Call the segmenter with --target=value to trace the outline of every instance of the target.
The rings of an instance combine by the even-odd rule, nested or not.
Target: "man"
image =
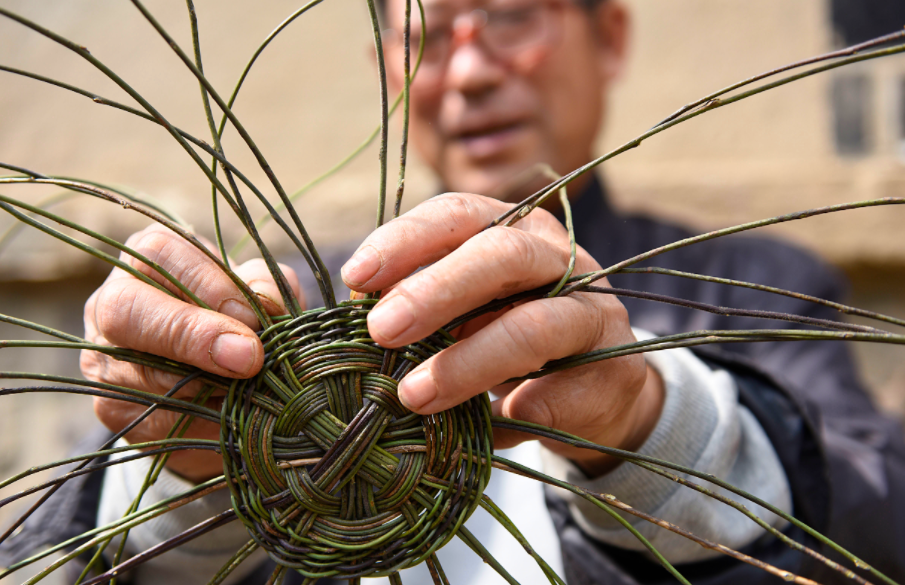
[[[850,358],[841,344],[734,345],[716,353],[678,351],[608,360],[514,386],[504,381],[534,371],[549,360],[629,342],[649,331],[659,334],[698,329],[768,327],[770,322],[730,319],[591,293],[519,304],[463,328],[457,343],[408,375],[398,387],[402,402],[420,414],[436,412],[489,389],[495,394],[494,413],[555,427],[596,442],[653,455],[718,475],[806,521],[894,577],[905,578],[902,495],[905,491],[905,453],[900,430],[875,412],[855,379]],[[607,89],[623,68],[628,32],[628,11],[616,0],[579,2],[567,0],[428,0],[425,60],[412,89],[411,142],[453,194],[436,197],[370,235],[341,271],[345,283],[358,294],[389,289],[367,319],[372,338],[389,348],[418,340],[453,318],[491,300],[558,280],[567,266],[569,239],[552,213],[537,210],[511,228],[482,229],[512,204],[468,193],[497,194],[516,177],[544,162],[562,174],[591,160],[595,136],[606,111]],[[250,377],[261,367],[264,352],[253,332],[258,322],[233,285],[197,252],[161,230],[152,229],[133,236],[129,243],[164,266],[218,312],[209,312],[173,299],[116,270],[86,305],[87,338],[171,357],[227,377]],[[547,472],[599,492],[613,493],[636,506],[795,573],[828,581],[826,568],[788,549],[728,508],[601,455],[547,442]],[[551,493],[548,500],[562,544],[569,583],[655,583],[670,578],[624,530],[574,499]],[[771,242],[737,239],[696,246],[663,258],[660,266],[768,284],[829,299],[840,294],[835,276],[802,253]],[[576,275],[686,236],[684,230],[645,218],[621,217],[607,206],[602,185],[589,174],[570,184],[579,249]],[[618,285],[723,305],[764,308],[833,319],[832,311],[803,302],[692,281],[639,275],[619,276]],[[695,583],[761,582],[768,575],[639,523],[638,527]],[[82,371],[90,378],[163,393],[173,384],[171,378],[85,352]],[[390,29],[386,51],[390,80],[400,89],[403,0],[389,0],[384,16]],[[196,482],[220,473],[219,460],[178,453],[169,466],[178,475]],[[260,261],[237,269],[275,314],[282,311],[278,293]],[[98,518],[115,518],[130,477],[107,476]],[[122,429],[139,411],[118,401],[97,401],[97,415],[112,429]],[[129,435],[132,442],[162,436],[174,421],[163,414]],[[169,562],[185,575],[210,550],[201,548]],[[499,449],[527,438],[499,431],[494,438]],[[803,541],[802,532],[767,514],[767,521]],[[199,423],[191,431],[197,436],[215,436],[216,428]],[[135,580],[153,582],[162,574],[146,573]],[[508,194],[516,199],[530,191],[532,184]],[[193,524],[176,516],[178,527]],[[258,573],[240,575],[251,583]]]

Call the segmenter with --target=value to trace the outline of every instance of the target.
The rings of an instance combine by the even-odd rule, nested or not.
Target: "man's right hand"
[[[260,371],[264,358],[263,348],[255,332],[260,326],[250,305],[236,286],[210,258],[170,230],[155,225],[131,236],[125,244],[157,263],[214,310],[203,309],[190,302],[169,282],[148,266],[125,254],[119,258],[180,296],[174,298],[117,268],[85,304],[85,339],[92,343],[130,348],[179,361],[227,378],[248,378]],[[116,360],[98,352],[84,350],[79,363],[83,374],[88,379],[163,395],[180,380],[178,376],[147,367]],[[278,289],[263,260],[251,260],[233,269],[258,296],[268,313],[272,315],[286,314]],[[178,451],[171,454],[167,465],[170,469],[192,481],[202,481],[223,473],[220,456],[207,451]],[[95,398],[95,413],[111,431],[119,432],[144,411],[146,407],[109,398]],[[160,409],[125,436],[131,444],[163,439],[178,419],[177,413]],[[219,438],[219,425],[197,419],[184,436],[211,439]],[[190,384],[175,394],[176,399],[192,400],[201,388],[200,384]],[[292,289],[302,304],[296,275],[291,268],[280,265]],[[216,395],[207,405],[218,408]]]

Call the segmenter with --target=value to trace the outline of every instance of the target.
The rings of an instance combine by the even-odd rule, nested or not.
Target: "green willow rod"
[[[562,207],[570,244],[570,255],[566,271],[564,275],[547,296],[555,297],[572,276],[577,258],[577,247],[571,208],[566,186],[558,188],[560,203]],[[544,163],[539,163],[518,177],[512,182],[517,183],[529,180],[533,177],[544,176],[555,181],[562,177],[549,165]],[[511,227],[534,209],[543,204],[555,191],[551,190],[531,205],[523,208],[505,225]]]
[[[260,303],[256,295],[243,280],[239,277],[193,235],[184,228],[153,212],[119,198],[101,188],[92,185],[59,179],[43,179],[32,177],[0,177],[0,184],[49,184],[59,186],[93,196],[121,206],[125,209],[137,212],[170,229],[192,245],[215,263],[233,282],[247,299],[262,325],[268,326],[271,322],[269,316]]]
[[[795,583],[799,585],[819,585],[812,580],[797,575],[718,543],[700,537],[672,523],[639,510],[619,500],[614,496],[607,494],[598,494],[563,481],[558,480],[540,472],[499,457],[496,461],[511,463],[518,474],[568,491],[604,510],[612,508],[629,514],[693,542],[704,548],[712,550],[781,578],[786,581]],[[871,585],[862,579],[862,585]]]
[[[435,585],[450,585],[444,571],[435,554],[434,554],[426,560],[428,568]]]
[[[589,284],[625,268],[667,252],[702,242],[733,234],[740,233],[757,228],[843,211],[889,205],[898,205],[905,204],[905,198],[897,197],[884,198],[827,206],[796,212],[761,220],[745,223],[683,239],[648,251],[617,263],[605,269],[591,273],[580,280],[564,288],[560,294],[565,295],[580,289]]]
[[[202,85],[234,127],[250,150],[273,186],[281,200],[286,204],[288,212],[304,242],[313,264],[311,268],[320,285],[326,307],[333,308],[336,303],[329,274],[297,212],[289,203],[287,194],[263,154],[242,124],[204,75],[200,72],[192,61],[139,0],[131,0],[133,4],[150,24],[166,42],[183,63]],[[280,289],[290,313],[295,314],[300,308],[282,272],[271,258],[268,262],[268,266],[275,281]],[[250,223],[252,218],[246,209],[245,216]]]
[[[46,492],[7,529],[0,537],[0,543],[4,542],[14,532],[48,499],[62,487],[63,483],[52,487]],[[99,449],[103,450],[113,447],[118,440],[124,437],[157,410],[156,403],[148,408],[123,428],[103,443]],[[171,397],[189,383],[201,376],[203,372],[199,370],[179,380],[164,396]],[[73,470],[76,471],[87,467],[94,459],[87,459],[77,465]]]
[[[905,38],[905,31],[899,31],[842,49],[802,60],[765,72],[736,83],[684,106],[654,126],[655,127],[668,123],[682,115],[726,94],[756,82],[791,70],[825,61],[854,55],[865,50]]]
[[[0,195],[0,207],[18,219],[23,224],[29,225],[49,235],[127,272],[133,276],[171,296],[176,296],[173,292],[129,264],[82,242],[68,236],[59,231],[24,214],[12,210],[11,205],[22,208],[98,240],[129,255],[145,264],[158,273],[198,306],[210,310],[210,307],[177,279],[155,262],[122,243],[50,212],[15,199]]]
[[[630,141],[602,156],[570,172],[561,179],[546,186],[494,220],[487,227],[495,226],[548,192],[568,183],[604,162],[641,145],[643,141],[670,128],[710,111],[718,109],[758,94],[816,74],[851,64],[905,52],[905,44],[847,58],[795,75],[790,76],[725,99],[710,100],[705,106],[678,117],[666,123],[656,126]]]
[[[733,343],[755,341],[808,341],[821,340],[858,341],[905,345],[905,336],[888,333],[878,334],[871,333],[793,329],[753,329],[751,330],[702,330],[666,336],[656,337],[651,339],[588,352],[549,362],[540,370],[512,380],[534,379],[556,372],[606,359],[664,349],[721,343]]]
[[[63,192],[53,195],[42,200],[37,203],[36,207],[43,210],[47,210],[76,196],[76,192],[64,191]],[[15,222],[4,232],[0,236],[0,255],[10,245],[17,235],[23,231],[25,226],[19,222]]]
[[[119,360],[159,369],[168,372],[185,376],[189,373],[177,362],[168,361],[153,355],[115,347],[96,344],[90,342],[25,340],[0,340],[0,350],[11,348],[50,348],[88,350],[95,351],[112,357]],[[13,372],[0,372],[0,378],[5,377]],[[36,380],[39,375],[44,379],[42,374],[31,374]],[[79,380],[74,378],[70,380]]]
[[[905,327],[905,320],[899,319],[879,313],[858,308],[796,292],[759,284],[736,280],[685,272],[657,267],[646,267],[642,268],[624,268],[613,274],[630,273],[667,275],[752,289],[788,297],[833,308],[841,313],[889,323]]]
[[[334,175],[358,157],[380,134],[379,124],[366,139],[344,158],[322,174],[313,179],[289,196],[290,201],[295,201],[320,183]],[[426,35],[424,9],[422,0],[416,0],[421,17],[421,39],[415,64],[411,77],[412,81],[416,78],[422,60]],[[242,250],[249,240],[249,236],[245,234],[231,250],[231,254],[237,254]],[[399,93],[389,111],[390,117],[394,114],[401,102],[403,95]],[[270,216],[265,215],[258,219],[255,224],[259,229],[270,220]],[[280,211],[284,210],[285,206],[281,203],[276,207]]]
[[[82,584],[83,585],[94,585],[110,579],[118,573],[159,555],[175,547],[185,543],[227,523],[235,518],[235,513],[232,509],[211,518],[180,534],[133,557],[109,571]],[[143,520],[130,522],[112,532],[111,534],[96,538],[76,549],[71,553],[62,558],[34,577],[25,582],[24,585],[33,585],[41,580],[64,564],[96,545],[98,540],[118,534],[150,519],[148,518]]]
[[[587,286],[581,292],[630,297],[677,306],[693,310],[698,310],[718,315],[744,317],[792,322],[845,331],[854,331],[872,333],[889,333],[883,329],[820,318],[804,317],[790,313],[719,306],[665,295],[634,290],[608,287]],[[549,285],[506,297],[486,304],[457,318],[444,326],[445,330],[452,331],[469,321],[485,314],[500,310],[519,301],[549,296]],[[570,278],[571,282],[580,280],[584,275]],[[797,294],[783,290],[791,295]]]
[[[221,155],[220,160],[225,159],[225,154],[221,141],[221,136],[216,127],[211,109],[208,91],[204,81],[201,52],[196,14],[192,0],[186,0],[191,28],[196,67],[200,75],[199,82],[205,114],[214,143],[214,149]],[[268,266],[284,300],[284,305],[289,308],[290,313],[296,314],[302,310],[281,271],[276,267],[279,274],[273,273],[274,265],[268,261]],[[212,184],[213,197],[212,204],[214,213],[216,242],[225,265],[229,266],[229,259],[223,243],[220,222],[217,214],[216,189]],[[226,165],[221,162],[228,183],[237,201],[242,199],[240,192],[232,173]],[[304,254],[304,249],[294,236],[293,232],[284,223],[283,229],[293,240],[299,250]],[[324,288],[325,284],[318,278],[322,295],[332,294],[332,284],[330,293]],[[251,223],[251,215],[243,206],[245,215],[243,224]],[[212,173],[216,176],[217,156],[212,163]],[[179,49],[171,40],[167,39],[174,49]],[[272,208],[268,205],[268,211]]]
[[[558,441],[571,446],[593,450],[650,470],[651,465],[663,467],[704,480],[729,491],[767,510],[798,527],[823,544],[829,547],[853,563],[856,567],[867,570],[872,574],[890,585],[898,585],[897,583],[836,543],[793,516],[765,501],[711,474],[699,472],[695,469],[635,453],[596,444],[565,432],[531,423],[494,416],[491,420],[493,427],[514,430]],[[499,460],[499,456],[493,455],[494,459]]]
[[[211,440],[179,438],[181,439],[168,439],[130,444],[126,446],[103,449],[89,453],[33,467],[16,475],[10,477],[0,482],[0,489],[5,488],[34,474],[61,466],[138,449],[147,449],[153,447],[176,445],[192,445],[201,444],[205,445],[212,444],[219,450],[219,442]],[[145,457],[149,455],[146,453],[139,456]],[[56,478],[54,482],[58,481],[62,478]]]
[[[295,235],[266,198],[249,179],[212,147],[203,141],[182,130],[177,127],[173,127],[176,133],[187,141],[200,148],[217,160],[220,164],[238,177],[255,195],[265,207],[277,223],[298,248],[302,246]],[[149,114],[95,94],[86,90],[49,78],[32,73],[11,68],[0,65],[1,70],[38,80],[88,97],[98,104],[110,106],[162,126],[163,122]],[[48,176],[4,163],[0,163],[0,168],[7,168],[37,178],[66,180],[88,184],[113,192],[130,200],[148,207],[187,229],[189,225],[176,215],[150,202],[104,184],[90,181],[65,177]],[[239,219],[246,228],[249,221],[232,198],[224,194],[224,198],[228,201]],[[245,237],[253,237],[247,233]],[[306,254],[302,248],[302,254]]]
[[[0,482],[0,490],[15,483],[40,472],[75,463],[139,449],[148,449],[152,447],[186,446],[203,445],[207,446],[214,445],[219,452],[220,448],[219,441],[204,439],[183,439],[170,438],[154,441],[149,441],[142,443],[131,443],[122,447],[114,447],[63,459],[42,465],[37,465]],[[45,485],[62,481],[66,481],[65,477],[76,472],[72,471],[49,482]],[[149,457],[152,452],[143,452],[138,457]],[[124,461],[118,459],[115,461]],[[86,471],[78,470],[87,473]]]
[[[159,204],[142,197],[138,197],[135,193],[123,188],[94,181],[65,176],[55,176],[45,175],[23,167],[0,162],[0,167],[26,176],[45,179],[57,179],[85,183],[105,190],[120,196],[127,200],[144,206],[152,210],[187,229],[189,224],[177,214]],[[31,78],[94,98],[103,99],[88,92],[51,79],[0,65],[0,71],[7,71]],[[131,110],[126,106],[121,106],[128,111],[134,113],[156,123],[159,123],[147,114],[136,110]],[[201,147],[207,146],[202,141],[198,141]]]
[[[174,126],[174,129],[181,137],[202,149],[216,159],[225,168],[238,177],[255,195],[262,203],[280,227],[305,256],[306,253],[302,244],[266,198],[249,179],[213,148],[203,141]],[[164,125],[161,121],[151,115],[76,87],[52,79],[28,72],[18,70],[0,65],[1,70],[21,75],[59,87],[89,97],[96,103],[107,105],[160,125]],[[154,204],[117,189],[101,183],[65,177],[48,176],[15,166],[0,162],[0,168],[7,168],[36,178],[65,180],[83,183],[107,190],[122,196],[129,200],[149,207],[188,230],[188,225],[184,220]],[[247,209],[243,212],[239,205],[231,197],[224,194],[224,198],[230,203],[231,207],[247,231],[246,237],[252,237],[247,230],[251,217],[246,218]],[[265,250],[261,252],[265,257],[269,252]]]
[[[655,293],[649,293],[635,290],[605,287],[589,286],[581,290],[588,293],[607,294],[622,297],[628,297],[657,302],[724,316],[747,317],[792,322],[838,330],[871,333],[889,333],[888,331],[868,326],[853,324],[825,319],[809,317],[802,317],[786,313],[761,310],[738,309],[729,307],[712,305],[695,301],[689,301]]]
[[[405,8],[403,38],[404,60],[403,67],[404,83],[402,95],[403,99],[403,124],[400,149],[400,159],[393,217],[400,217],[401,207],[404,190],[409,132],[410,112],[411,60],[411,48],[410,44],[411,26],[411,8],[412,0],[405,0]],[[386,118],[389,119],[389,111]]]
[[[220,181],[210,173],[205,163],[198,154],[165,118],[140,94],[107,66],[90,54],[89,50],[23,17],[0,6],[0,16],[4,16],[29,28],[75,53],[91,64],[125,91],[134,99],[167,130],[206,175],[211,182],[217,185],[222,194],[233,204],[240,205],[233,209],[240,218],[250,217],[246,209],[244,213],[239,208],[245,206],[240,202],[234,202]],[[259,305],[256,296],[243,284],[238,284],[249,302],[256,311],[262,324],[270,324],[269,316]],[[264,259],[275,267],[276,263],[269,251],[260,239],[253,225],[246,225],[246,229],[252,234]],[[172,222],[159,221],[201,249],[213,259],[217,256],[212,254],[183,229],[171,227]],[[235,281],[241,281],[228,267],[224,267],[218,258],[216,261],[227,274]],[[277,278],[283,277],[280,271]]]
[[[377,60],[380,104],[380,146],[378,157],[380,166],[378,190],[378,203],[376,223],[376,228],[380,227],[384,221],[386,198],[388,166],[387,158],[388,152],[388,123],[389,119],[387,77],[381,33],[375,0],[367,0],[368,8]]]
[[[156,404],[162,409],[180,413],[192,414],[210,422],[219,423],[219,419],[212,416],[205,412],[200,412],[187,406],[189,403],[179,400],[162,400],[158,395],[157,400],[131,395],[123,395],[123,393],[79,387],[59,386],[29,386],[31,387],[8,388],[0,389],[0,397],[19,394],[42,393],[51,393],[76,394],[107,398],[148,406]]]
[[[487,512],[502,526],[508,531],[519,544],[532,558],[536,562],[550,582],[555,585],[567,585],[533,548],[530,543],[502,510],[486,494],[482,494],[480,506]]]
[[[268,580],[264,585],[282,585],[285,574],[288,569],[281,565],[277,565]]]
[[[0,508],[29,495],[62,483],[79,476],[119,464],[178,451],[195,450],[202,450],[219,452],[219,444],[215,441],[213,445],[201,440],[187,440],[189,443],[173,443],[169,441],[163,442],[164,446],[80,469],[80,470],[67,473],[55,479],[29,487],[0,500]],[[148,449],[148,443],[131,445],[120,449],[124,450]],[[51,464],[41,467],[48,468],[54,467],[58,465]],[[28,475],[38,472],[29,470]],[[91,458],[102,456],[92,454]],[[162,442],[149,442],[159,444]]]
[[[16,210],[9,202],[26,207],[20,201],[0,195],[0,208],[19,220],[23,225],[28,225],[53,237],[104,262],[122,270],[136,278],[170,296],[176,296],[173,292],[168,290],[164,285],[158,283],[129,264],[100,250],[64,234],[59,231]],[[42,212],[41,215],[50,215]]]
[[[224,565],[212,578],[209,582],[209,585],[218,585],[224,581],[239,565],[260,547],[254,540],[249,540],[246,544],[241,547]],[[286,567],[278,566],[279,568],[286,569]]]
[[[186,0],[190,23],[195,66],[203,76],[203,68],[197,16],[192,0]],[[205,116],[214,142],[214,149],[225,157],[221,142],[221,136],[218,132],[214,120],[208,93],[203,84],[199,82],[200,89]],[[216,187],[212,185],[212,211],[213,215],[216,241],[221,256],[225,264],[229,266],[229,259],[223,242],[221,226],[219,220],[217,201],[217,192]],[[228,181],[234,193],[238,190],[228,170],[224,169]],[[216,176],[218,160],[214,159],[211,164],[211,172]]]
[[[521,585],[512,576],[490,553],[468,529],[463,526],[458,529],[457,535],[461,541],[471,548],[473,552],[480,557],[483,562],[487,564],[497,572],[505,581],[511,585]]]
[[[847,568],[831,560],[812,549],[790,538],[781,531],[770,525],[742,504],[706,488],[696,483],[687,480],[655,466],[640,461],[633,464],[694,490],[720,502],[734,508],[784,543],[790,548],[812,557],[829,568],[862,585],[871,585],[871,584]]]
[[[662,566],[667,571],[683,585],[691,585],[683,575],[657,550],[655,546],[624,518],[608,506],[601,506],[601,509],[609,515],[620,524],[640,542]]]
[[[171,456],[171,452],[163,452],[155,456],[144,479],[143,483],[138,493],[124,515],[137,511],[145,494],[157,480],[165,465]],[[172,426],[164,440],[177,440],[182,439],[195,419],[191,416],[182,414]],[[94,557],[86,566],[77,582],[81,582],[88,574],[91,568],[101,557],[111,542],[112,538],[99,545]],[[121,537],[119,545],[110,565],[118,565],[124,553],[130,530],[126,530]],[[204,405],[213,392],[213,387],[208,386],[205,390],[196,395],[192,400],[192,404]],[[215,451],[219,452],[219,441],[211,441],[217,445]],[[115,585],[116,579],[110,581],[110,585]]]
[[[601,508],[635,537],[642,545],[646,547],[657,561],[681,583],[685,585],[691,585],[671,563],[658,551],[654,545],[626,520],[613,510],[606,506],[601,506]],[[460,538],[468,544],[487,563],[493,565],[487,557],[496,562],[482,546],[481,549],[486,556],[473,547],[472,544],[460,536]],[[496,455],[492,455],[493,460],[516,469],[521,467],[516,464]],[[519,584],[514,579],[509,582],[519,585]],[[475,538],[473,544],[480,545]],[[499,573],[505,577],[508,573]],[[564,485],[572,487],[569,483]],[[501,417],[492,417],[495,419]]]
[[[252,67],[267,46],[291,23],[311,8],[321,3],[324,0],[313,0],[306,5],[294,12],[272,31],[258,47],[244,68],[227,102],[228,107],[233,108],[239,92]],[[222,238],[222,231],[220,223],[216,189],[212,186],[211,196],[213,221],[218,245],[224,258],[228,258]],[[222,115],[219,127],[211,129],[216,141],[221,141],[227,121],[226,115]],[[209,111],[209,100],[202,84],[202,93],[205,97],[206,107]],[[211,170],[215,177],[217,173],[216,162],[212,162]],[[199,65],[200,71],[200,50],[196,48],[196,61]],[[193,42],[197,48],[200,45],[193,37]],[[256,226],[260,229],[262,223],[258,222]],[[292,201],[293,196],[289,195]]]
[[[25,328],[64,340],[76,343],[88,343],[87,340],[53,328],[26,320],[10,316],[0,313],[0,322],[9,324]]]
[[[0,397],[10,395],[29,393],[38,393],[59,392],[64,393],[87,394],[104,397],[110,397],[120,400],[149,405],[156,404],[160,408],[177,412],[191,414],[203,419],[219,423],[220,419],[219,413],[209,408],[193,404],[189,402],[165,396],[115,385],[46,374],[42,375],[18,372],[0,372],[0,380],[25,379],[72,384],[72,386],[64,386],[56,387],[42,386],[7,388],[0,389]]]
[[[0,580],[21,569],[57,552],[69,549],[77,545],[79,541],[116,530],[127,524],[134,526],[145,522],[166,513],[179,508],[226,486],[222,476],[198,485],[181,494],[165,499],[151,507],[140,511],[134,514],[127,520],[121,519],[100,527],[95,528],[48,548],[9,567],[5,571],[0,573]],[[84,552],[95,546],[90,542],[79,546],[79,552],[70,551],[69,559],[60,559],[60,566]],[[106,536],[102,536],[96,540],[99,542]]]

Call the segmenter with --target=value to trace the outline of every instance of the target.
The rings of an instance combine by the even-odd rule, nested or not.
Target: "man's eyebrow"
[[[426,12],[430,11],[435,12],[453,12],[455,9],[451,2],[447,0],[424,0],[423,5]]]

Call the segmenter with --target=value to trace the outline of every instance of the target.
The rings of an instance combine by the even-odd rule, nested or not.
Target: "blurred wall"
[[[893,58],[811,78],[703,116],[655,138],[602,168],[617,204],[626,209],[659,214],[704,230],[810,207],[905,193],[905,59]],[[685,103],[752,74],[829,50],[836,45],[827,0],[724,2],[717,0],[631,0],[634,34],[631,63],[610,101],[600,152],[626,142]],[[339,161],[372,131],[378,121],[377,93],[365,4],[349,0],[328,0],[295,23],[264,53],[234,107],[290,193]],[[209,191],[204,176],[161,128],[56,88],[0,72],[0,160],[48,174],[81,177],[129,187],[168,206],[210,238]],[[0,0],[2,4],[84,45],[142,93],[174,123],[200,138],[208,135],[196,82],[130,5],[116,0]],[[905,242],[901,234],[905,209],[864,210],[777,227],[773,232],[816,251],[851,275],[855,303],[905,317]],[[0,252],[0,309],[80,334],[81,305],[106,272],[106,267],[43,236],[25,232]],[[299,4],[295,1],[196,0],[208,78],[227,96],[256,44]],[[0,402],[0,476],[50,457],[76,433],[71,426],[91,422],[90,400],[23,397]],[[298,206],[316,241],[327,246],[361,240],[373,222],[377,167],[375,147],[344,171],[307,194]],[[0,20],[0,63],[53,77],[130,104],[130,97],[75,55],[15,23]],[[899,348],[858,346],[864,372],[882,406],[900,415],[905,411],[905,368]],[[58,204],[54,211],[119,239],[146,224],[138,215],[81,196]],[[0,370],[40,369],[75,370],[75,356],[39,357],[7,349],[0,352]],[[146,4],[183,47],[191,47],[183,2],[148,0]],[[409,206],[432,194],[436,186],[415,156],[407,180]],[[267,182],[232,130],[224,137],[226,152],[260,186]],[[4,188],[2,193],[37,202],[58,193],[52,188]],[[236,221],[226,221],[231,242],[238,238]],[[2,327],[4,338],[22,338],[22,333]],[[276,232],[267,228],[264,235],[279,248]],[[0,235],[12,224],[0,217]],[[25,436],[11,429],[40,429]],[[46,449],[35,438],[48,438]]]

